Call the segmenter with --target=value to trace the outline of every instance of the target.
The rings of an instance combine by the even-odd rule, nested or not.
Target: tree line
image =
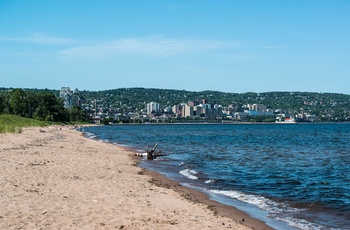
[[[0,92],[0,113],[19,115],[19,116],[27,118],[32,118],[43,121],[70,122],[84,122],[88,121],[87,117],[85,113],[79,106],[75,106],[70,109],[66,109],[64,106],[63,100],[50,91],[26,91],[22,89],[17,88],[12,90],[5,90]]]

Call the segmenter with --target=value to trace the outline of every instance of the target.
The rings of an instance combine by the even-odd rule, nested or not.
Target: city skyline
[[[31,1],[0,1],[0,87],[39,88],[59,89],[63,86],[93,91],[137,87],[199,91],[210,90],[235,93],[281,91],[326,92],[350,94],[348,86],[350,82],[350,32],[348,28],[350,23],[350,2],[346,1],[273,1],[222,1],[214,3],[210,1],[154,1],[150,2],[136,1],[104,1],[98,3],[94,1],[74,2],[68,1],[50,2],[37,0]]]

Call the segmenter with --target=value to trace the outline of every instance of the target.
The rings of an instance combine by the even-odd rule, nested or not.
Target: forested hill
[[[176,105],[176,104],[205,99],[212,104],[219,104],[225,107],[231,105],[239,105],[259,103],[264,104],[269,108],[286,110],[291,112],[298,111],[302,108],[304,111],[311,110],[313,114],[318,115],[319,112],[324,112],[327,110],[341,110],[342,113],[350,110],[350,95],[334,93],[297,92],[274,92],[256,93],[252,92],[242,93],[228,93],[216,91],[205,91],[197,92],[181,90],[162,89],[142,88],[122,88],[95,92],[87,91],[81,91],[81,96],[86,99],[94,99],[103,100],[106,105],[115,106],[125,105],[137,110],[144,108],[145,104],[152,101],[160,103],[161,107]]]
[[[215,91],[205,91],[197,92],[181,90],[167,89],[141,88],[121,88],[117,89],[98,91],[88,91],[84,90],[80,91],[79,96],[83,101],[88,103],[93,100],[97,100],[107,108],[113,108],[117,110],[130,111],[138,111],[145,108],[145,104],[149,102],[159,102],[161,108],[187,102],[206,99],[210,104],[219,104],[225,107],[230,105],[239,106],[246,104],[252,104],[257,103],[266,105],[267,108],[284,110],[293,113],[302,111],[311,113],[318,116],[332,114],[332,116],[339,114],[339,117],[349,116],[350,108],[350,95],[345,94],[333,93],[299,92],[271,92],[257,93],[253,92],[241,93],[230,93]],[[60,90],[49,90],[58,96]],[[6,88],[0,88],[0,92],[10,90]],[[38,89],[24,89],[27,90],[42,91]]]

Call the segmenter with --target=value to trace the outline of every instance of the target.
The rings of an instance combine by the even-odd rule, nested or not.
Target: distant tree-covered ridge
[[[349,120],[350,114],[350,95],[345,94],[333,93],[301,92],[269,92],[257,93],[253,92],[241,93],[230,93],[210,90],[198,92],[182,90],[168,89],[142,88],[121,88],[101,91],[93,91],[81,90],[79,93],[79,98],[81,102],[81,106],[84,110],[93,109],[95,105],[95,100],[98,107],[103,109],[103,112],[111,111],[119,113],[127,113],[131,112],[135,113],[145,109],[147,103],[151,102],[155,102],[159,103],[161,108],[204,99],[211,104],[219,104],[224,108],[229,106],[238,108],[248,104],[262,104],[266,105],[268,109],[294,114],[303,112],[316,115],[320,121],[345,121]],[[35,111],[21,108],[15,108],[16,113],[30,114],[34,117],[40,115],[41,118],[49,116],[47,119],[55,119],[63,114],[57,112],[62,110],[58,107],[52,111],[47,112],[46,114],[36,107]],[[14,111],[11,105],[8,105],[9,97],[14,90],[6,88],[0,88],[0,103],[0,111],[13,113]],[[21,89],[26,93],[28,98],[33,93],[37,93],[42,97],[43,92],[50,93],[56,96],[58,101],[59,90],[25,89]],[[23,92],[17,92],[19,99]]]
[[[187,102],[206,99],[210,104],[219,104],[225,107],[232,105],[240,107],[246,104],[264,104],[270,109],[277,110],[294,114],[303,112],[316,115],[322,121],[345,120],[349,119],[350,105],[350,95],[345,94],[333,93],[301,92],[272,92],[256,93],[252,92],[242,93],[229,93],[217,91],[205,91],[197,92],[181,90],[145,88],[121,88],[117,89],[100,91],[81,91],[81,95],[87,105],[90,100],[98,100],[98,104],[104,108],[113,108],[113,110],[121,112],[136,112],[144,109],[147,103],[152,101],[160,103],[161,108]]]

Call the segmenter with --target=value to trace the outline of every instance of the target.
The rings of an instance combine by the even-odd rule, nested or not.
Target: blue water
[[[277,229],[350,229],[350,124],[302,124],[292,125],[276,124],[254,125],[211,124],[149,125],[127,125],[88,127],[84,130],[87,136],[120,145],[126,146],[141,152],[151,148],[155,143],[159,143],[159,149],[170,155],[152,161],[142,160],[142,166],[159,172],[190,187],[196,188],[207,193],[211,198],[227,204],[235,206],[262,220]]]

